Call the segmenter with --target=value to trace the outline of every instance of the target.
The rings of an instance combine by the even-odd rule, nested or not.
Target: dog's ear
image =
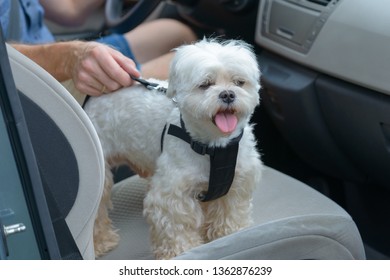
[[[171,62],[170,67],[169,75],[168,86],[166,94],[167,97],[172,98],[177,95],[176,94],[177,90],[176,86],[176,82],[178,77],[177,68],[177,63],[179,54],[178,53],[179,48],[177,48],[172,51],[175,51],[175,54]]]

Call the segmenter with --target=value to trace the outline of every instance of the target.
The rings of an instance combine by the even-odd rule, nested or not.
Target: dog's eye
[[[211,82],[213,81],[207,80],[203,82],[199,85],[199,87],[200,89],[205,90],[207,89],[215,83]]]
[[[234,84],[237,86],[241,87],[244,86],[245,82],[245,80],[239,79],[238,80],[234,80]]]

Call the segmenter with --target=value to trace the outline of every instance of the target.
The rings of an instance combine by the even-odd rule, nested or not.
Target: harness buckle
[[[157,83],[153,83],[148,81],[141,78],[137,78],[131,75],[130,76],[131,78],[136,81],[143,85],[143,86],[149,90],[156,90],[161,93],[166,94],[167,89],[163,87],[162,87]]]
[[[198,142],[194,141],[191,139],[190,145],[192,149],[192,150],[201,155],[203,155],[207,154],[207,147],[208,149],[207,145],[201,144]]]

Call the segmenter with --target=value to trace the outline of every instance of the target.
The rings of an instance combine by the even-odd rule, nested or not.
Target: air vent
[[[332,0],[306,0],[309,2],[315,3],[323,6],[327,6],[331,1]]]

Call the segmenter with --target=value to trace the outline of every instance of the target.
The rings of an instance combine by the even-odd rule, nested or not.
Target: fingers
[[[128,73],[129,75],[137,77],[137,78],[141,76],[140,72],[137,69],[135,62],[122,54],[119,52],[115,52],[113,55],[114,58],[120,67]],[[131,84],[133,82],[131,78],[130,81]],[[129,76],[125,77],[128,78],[128,77]]]
[[[114,60],[109,59],[103,63],[103,69],[108,75],[122,86],[127,86],[132,85],[133,81],[130,77],[131,75],[138,77],[141,75],[137,69],[134,61],[125,56],[121,53],[112,49],[108,49],[111,55],[110,57]]]
[[[123,87],[127,87],[133,84],[133,82],[129,75],[140,76],[134,62],[119,52],[105,45],[91,42],[83,51],[73,71],[73,78],[76,88],[82,92],[90,95],[97,96],[107,92],[111,92]]]
[[[99,96],[104,93],[108,91],[107,87],[106,87],[97,80],[93,78],[90,77],[90,76],[83,78],[83,74],[79,74],[82,75],[78,77],[80,77],[75,83],[76,88],[81,92],[92,96]]]

